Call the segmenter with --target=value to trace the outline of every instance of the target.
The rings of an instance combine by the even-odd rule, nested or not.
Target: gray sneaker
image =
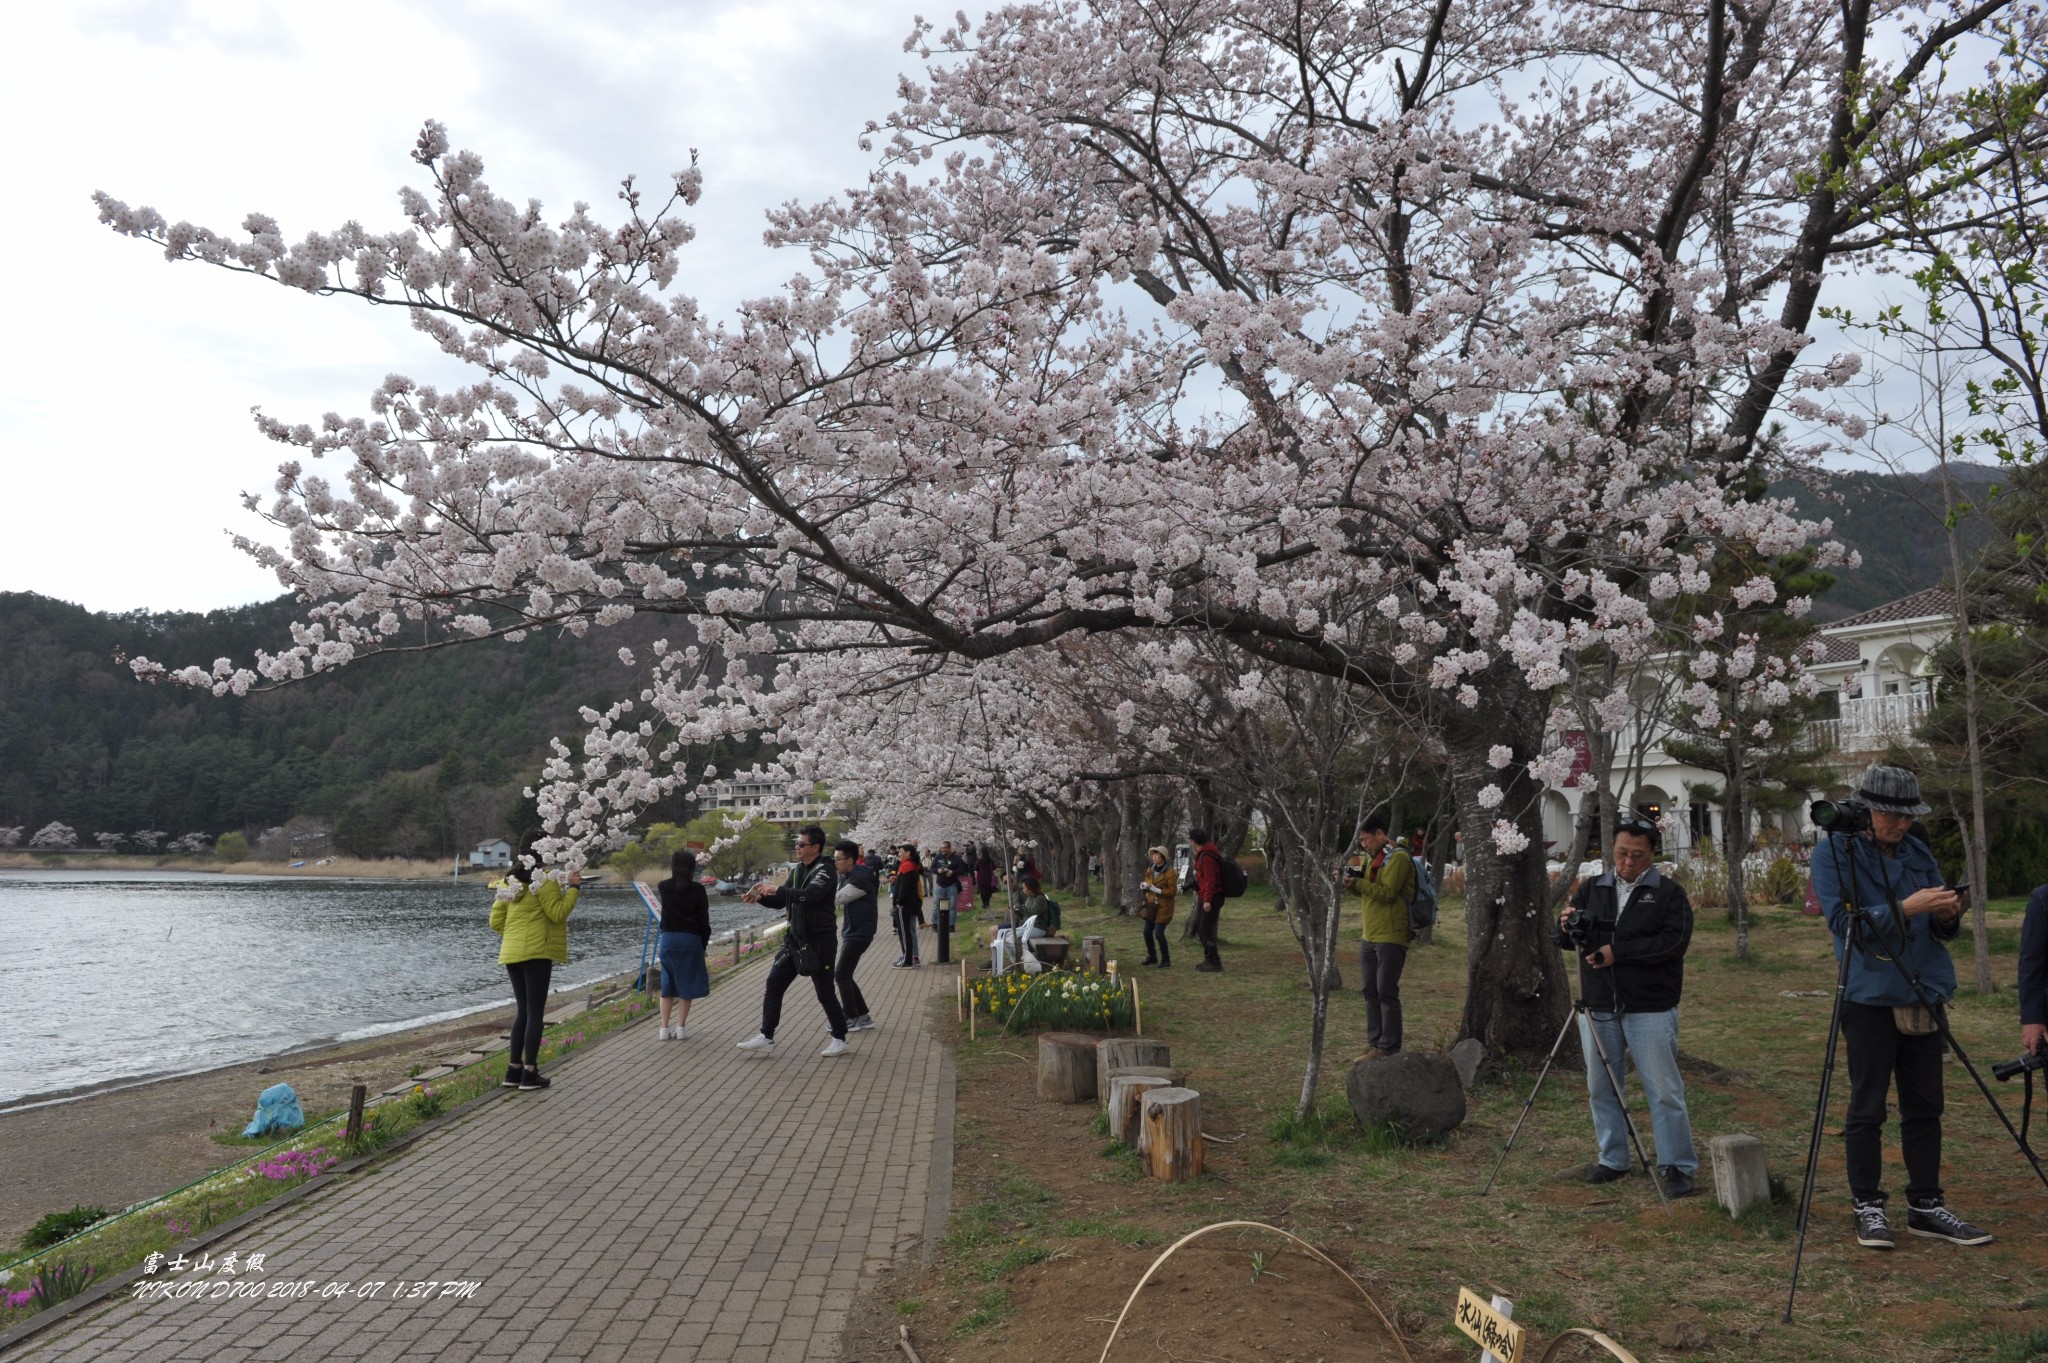
[[[1896,1247],[1893,1235],[1889,1227],[1884,1203],[1854,1203],[1852,1206],[1858,1245],[1879,1250],[1891,1250]]]
[[[1907,1230],[1913,1235],[1947,1240],[1961,1245],[1975,1246],[1990,1243],[1995,1237],[1959,1217],[1937,1199],[1925,1205],[1909,1204]]]

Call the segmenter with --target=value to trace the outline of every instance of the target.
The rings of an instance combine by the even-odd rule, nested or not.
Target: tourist
[[[1150,866],[1141,881],[1142,901],[1140,912],[1147,955],[1142,964],[1170,968],[1170,950],[1166,928],[1174,915],[1179,878],[1165,847],[1152,847],[1149,852]]]
[[[847,1019],[841,1008],[834,982],[836,875],[832,861],[824,857],[825,835],[822,827],[814,824],[801,828],[795,848],[797,857],[781,887],[770,889],[758,884],[743,895],[744,901],[786,910],[789,926],[766,979],[761,1029],[755,1036],[737,1044],[740,1050],[772,1052],[784,995],[799,974],[809,976],[828,1023],[831,1039],[820,1054],[829,1058],[846,1054]]]
[[[1375,814],[1364,822],[1356,839],[1364,855],[1363,866],[1345,866],[1345,881],[1361,901],[1360,966],[1369,1045],[1382,1057],[1402,1049],[1403,1017],[1399,987],[1410,940],[1409,906],[1416,890],[1416,873],[1411,855],[1391,840],[1387,819]]]
[[[490,929],[502,937],[498,961],[506,967],[516,1004],[504,1086],[530,1091],[548,1089],[552,1081],[538,1073],[538,1061],[553,966],[568,961],[567,921],[580,896],[581,871],[569,871],[565,882],[540,872],[537,845],[543,834],[537,828],[526,833],[490,915]]]
[[[997,864],[990,850],[983,847],[974,860],[974,883],[979,895],[981,911],[986,914],[999,884],[999,874]]]
[[[706,889],[697,879],[695,854],[685,849],[671,856],[671,876],[656,887],[661,910],[657,950],[660,972],[659,1026],[657,1039],[682,1040],[693,1000],[707,996],[711,986],[704,956],[711,932]]]
[[[876,935],[878,922],[878,883],[873,872],[862,862],[857,844],[843,840],[835,846],[834,864],[838,882],[834,897],[841,913],[842,925],[839,951],[833,975],[850,1031],[871,1029],[875,1026],[866,1000],[854,977],[857,965]]]
[[[1062,905],[1043,894],[1039,880],[1035,877],[1026,877],[1022,884],[1022,895],[1017,912],[1020,921],[1029,917],[1036,917],[1038,929],[1048,935],[1056,935],[1061,929]]]
[[[1698,1164],[1679,1065],[1678,1010],[1682,993],[1684,959],[1693,931],[1693,911],[1684,888],[1654,867],[1662,836],[1655,822],[1633,815],[1617,822],[1608,871],[1581,884],[1559,919],[1558,946],[1576,949],[1580,959],[1580,1035],[1599,1159],[1581,1170],[1585,1182],[1600,1184],[1628,1177],[1633,1163],[1623,1097],[1617,1090],[1633,1061],[1650,1107],[1659,1179],[1668,1198],[1692,1195]]]
[[[1204,951],[1204,961],[1195,968],[1198,972],[1217,973],[1223,970],[1218,945],[1218,926],[1224,894],[1222,854],[1205,828],[1193,828],[1188,833],[1196,900],[1193,926]]]
[[[1858,1244],[1883,1251],[1894,1248],[1882,1183],[1883,1133],[1889,1092],[1895,1084],[1910,1234],[1968,1245],[1987,1244],[1994,1238],[1948,1209],[1942,1184],[1943,1042],[1936,1013],[1954,997],[1957,979],[1947,944],[1958,935],[1963,898],[1950,889],[1927,843],[1911,833],[1915,817],[1929,813],[1912,771],[1882,763],[1867,770],[1854,798],[1869,807],[1869,829],[1859,834],[1831,833],[1810,860],[1812,886],[1826,914],[1837,958],[1848,957],[1846,981],[1838,1007],[1850,1079],[1850,1098],[1843,1128],[1847,1177]]]
[[[922,899],[922,869],[914,844],[905,844],[898,849],[899,859],[895,875],[891,882],[892,912],[899,944],[899,956],[892,967],[913,967],[919,965],[919,928],[923,922]]]

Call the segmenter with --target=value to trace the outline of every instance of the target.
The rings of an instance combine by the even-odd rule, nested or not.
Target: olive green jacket
[[[1352,891],[1360,897],[1362,904],[1362,941],[1378,944],[1407,946],[1410,942],[1409,905],[1416,887],[1416,876],[1412,860],[1408,853],[1389,844],[1376,877],[1368,864],[1352,882]]]

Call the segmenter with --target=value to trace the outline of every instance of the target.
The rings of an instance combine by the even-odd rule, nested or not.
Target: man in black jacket
[[[761,1030],[756,1036],[737,1044],[741,1050],[772,1052],[784,994],[800,973],[798,957],[801,950],[815,966],[810,978],[830,1026],[831,1040],[820,1054],[829,1057],[847,1054],[847,1020],[835,991],[832,964],[834,957],[836,876],[832,863],[824,857],[825,835],[822,827],[814,824],[801,828],[796,845],[797,860],[781,888],[767,889],[757,885],[744,895],[744,901],[787,910],[789,923],[782,946],[771,965],[766,982]]]
[[[857,964],[876,936],[878,920],[877,877],[861,860],[859,847],[851,841],[842,841],[835,846],[834,865],[838,883],[834,897],[841,911],[843,925],[837,963],[833,973],[850,1031],[871,1029],[875,1026],[863,993],[854,978]]]
[[[1609,872],[1582,883],[1559,922],[1558,946],[1575,948],[1580,958],[1581,1037],[1600,1159],[1583,1170],[1586,1181],[1598,1184],[1626,1177],[1632,1165],[1623,1101],[1614,1084],[1624,1082],[1633,1059],[1650,1105],[1660,1179],[1667,1197],[1693,1194],[1698,1165],[1678,1062],[1678,1007],[1682,993],[1683,961],[1693,929],[1692,907],[1682,885],[1661,875],[1653,864],[1659,840],[1656,824],[1634,816],[1618,822]],[[1614,1073],[1611,1079],[1594,1043],[1595,1028]]]

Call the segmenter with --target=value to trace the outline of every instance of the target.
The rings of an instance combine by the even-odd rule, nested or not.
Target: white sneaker
[[[685,1038],[686,1034],[685,1028],[678,1024],[671,1029],[671,1040],[681,1040]]]
[[[670,1039],[670,1029],[666,1026],[657,1028],[657,1040],[662,1041],[666,1041]]]
[[[823,1057],[834,1057],[846,1054],[851,1050],[845,1040],[838,1038],[832,1038],[819,1054]]]
[[[738,1043],[736,1048],[749,1051],[763,1052],[772,1051],[775,1043],[772,1039],[763,1034],[758,1033],[749,1039]]]

